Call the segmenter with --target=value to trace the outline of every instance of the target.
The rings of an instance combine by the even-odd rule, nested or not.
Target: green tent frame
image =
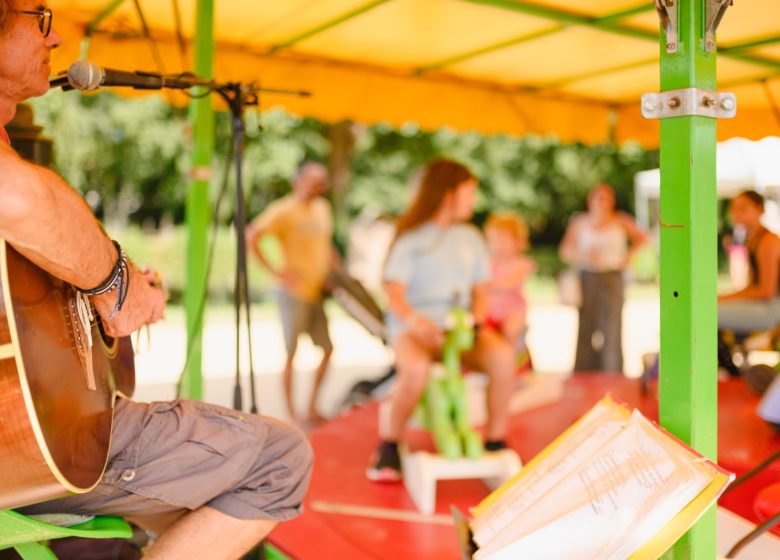
[[[706,456],[717,459],[716,275],[716,204],[715,161],[716,121],[699,115],[664,119],[661,124],[661,194],[664,201],[661,212],[661,338],[660,421],[665,428]],[[209,98],[193,100],[190,114],[194,129],[193,177],[187,199],[188,245],[188,285],[185,301],[187,317],[189,361],[181,389],[182,396],[197,399],[202,398],[202,326],[199,321],[201,295],[206,284],[206,241],[210,215],[208,193],[214,137],[214,114]],[[704,37],[706,0],[677,0],[679,48],[674,54],[667,54],[664,33],[660,37],[661,83],[663,91],[692,87],[715,89],[717,51],[706,52]],[[659,36],[621,26],[618,21],[627,15],[654,9],[652,3],[605,17],[592,18],[528,4],[518,0],[466,0],[472,2],[551,18],[562,26],[579,25],[655,41]],[[214,54],[214,0],[198,0],[195,69],[198,76],[212,77]],[[667,554],[668,558],[715,558],[715,516],[713,510],[703,517],[691,531]],[[289,41],[279,48],[288,47],[298,40],[331,27],[384,3],[374,0],[331,22],[327,22]],[[777,68],[779,64],[733,48],[723,55]],[[485,48],[458,56],[459,61],[486,52]],[[448,60],[422,70],[433,69],[453,62]],[[120,2],[114,1],[107,6],[108,11]]]
[[[201,400],[203,392],[202,365],[203,298],[207,285],[207,234],[211,216],[209,196],[212,157],[215,139],[215,124],[211,96],[196,97],[190,105],[190,117],[193,125],[194,147],[192,156],[193,174],[186,205],[186,217],[189,231],[187,253],[187,273],[188,283],[185,295],[187,338],[187,368],[181,382],[180,393],[182,397]],[[210,80],[213,75],[214,43],[213,25],[214,13],[214,0],[198,0],[195,45],[195,74]]]
[[[659,417],[662,426],[709,458],[717,461],[717,383],[716,338],[717,321],[716,292],[717,264],[715,159],[716,155],[716,119],[699,116],[687,116],[661,120],[661,198],[664,202],[661,209],[661,363]],[[661,32],[661,91],[693,87],[712,90],[716,84],[716,50],[706,53],[704,36],[706,0],[678,0],[679,49],[675,54],[667,54],[665,37]],[[673,549],[673,558],[716,558],[716,534],[715,511],[713,507]]]

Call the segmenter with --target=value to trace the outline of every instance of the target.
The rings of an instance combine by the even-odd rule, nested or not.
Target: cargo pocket
[[[111,473],[107,473],[106,481],[125,490],[179,507],[195,509],[230,490],[246,475],[262,448],[267,429],[264,423],[254,416],[204,403],[189,401],[174,401],[169,403],[155,403],[150,410],[138,440],[113,461]]]

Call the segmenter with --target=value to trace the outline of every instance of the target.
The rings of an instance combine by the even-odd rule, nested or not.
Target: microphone
[[[108,69],[86,60],[78,60],[69,67],[67,73],[67,80],[71,88],[82,91],[91,91],[103,86],[112,86],[131,87],[135,89],[146,89],[150,90],[167,88],[178,89],[189,89],[194,86],[204,85],[206,86],[213,85],[213,82],[200,79],[196,76],[187,74],[173,75],[162,75],[158,73],[151,73],[138,71],[132,72]],[[58,78],[50,82],[51,87],[62,85],[62,79]]]
[[[60,87],[62,87],[65,91],[73,89],[69,82],[68,78],[65,72],[60,72],[58,76],[50,79],[50,89],[54,89]]]

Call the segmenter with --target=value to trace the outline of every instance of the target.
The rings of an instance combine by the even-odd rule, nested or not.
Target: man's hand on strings
[[[157,272],[147,267],[141,270],[128,260],[129,287],[126,299],[122,308],[109,319],[116,303],[117,294],[115,290],[106,293],[93,298],[95,308],[101,317],[105,331],[109,336],[118,337],[128,335],[142,326],[156,322],[163,317],[167,298],[167,294],[163,287],[162,278]]]

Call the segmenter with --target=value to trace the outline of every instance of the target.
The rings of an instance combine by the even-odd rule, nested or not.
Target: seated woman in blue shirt
[[[415,200],[397,222],[396,234],[385,265],[384,280],[388,301],[387,332],[396,356],[397,380],[391,399],[391,414],[387,433],[380,434],[381,442],[366,474],[371,480],[394,481],[402,479],[398,448],[406,423],[419,401],[426,385],[431,365],[437,358],[444,340],[443,329],[446,316],[455,304],[471,310],[478,329],[474,348],[461,357],[465,366],[488,373],[490,381],[488,396],[488,423],[486,429],[486,450],[496,450],[505,447],[509,402],[511,398],[515,357],[512,347],[495,331],[478,328],[486,317],[486,284],[489,279],[488,255],[481,233],[467,222],[472,214],[478,182],[465,166],[449,160],[439,159],[429,164],[423,174]]]

